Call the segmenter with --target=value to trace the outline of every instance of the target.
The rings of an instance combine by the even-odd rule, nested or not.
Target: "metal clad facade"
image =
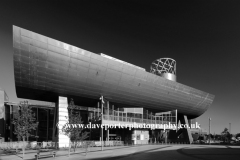
[[[24,29],[14,26],[13,27],[13,39],[14,61],[14,69],[16,89],[18,97],[27,98],[20,94],[18,94],[18,87],[21,87],[21,94],[22,92],[22,88],[30,88],[43,91],[47,91],[60,94],[77,96],[82,97],[87,97],[97,99],[102,95],[111,99],[111,101],[123,104],[162,110],[166,111],[178,109],[178,112],[187,115],[198,116],[205,112],[212,102],[213,102],[214,96],[196,89],[186,86],[176,82],[170,81],[158,76],[137,68],[90,52],[82,49]]]

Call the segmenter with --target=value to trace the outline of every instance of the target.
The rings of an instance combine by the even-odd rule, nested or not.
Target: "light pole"
[[[214,133],[214,144],[215,142],[215,131]]]
[[[103,106],[104,103],[103,96],[100,97],[101,103],[101,122],[103,126]],[[101,149],[103,152],[103,127],[102,125],[101,128]]]
[[[210,135],[211,125],[211,118],[209,118],[209,146],[210,144],[210,137],[211,139]]]
[[[231,123],[229,123],[229,134],[231,134]]]
[[[102,140],[101,145],[101,149],[103,152],[103,127],[101,127],[101,142]],[[103,102],[102,104],[102,111],[101,116],[102,124],[103,126]]]
[[[231,123],[229,123],[229,138],[230,136],[229,142],[231,142]]]

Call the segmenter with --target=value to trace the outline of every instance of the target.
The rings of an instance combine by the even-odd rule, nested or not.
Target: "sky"
[[[229,128],[229,123],[231,123],[231,133],[235,134],[240,132],[240,52],[240,1],[221,1],[216,0],[200,1],[175,1],[171,0],[161,1],[147,1],[139,0],[117,1],[90,0],[86,1],[82,0],[78,1],[25,1],[3,1],[0,2],[0,88],[5,90],[9,97],[10,101],[17,102],[21,99],[16,98],[13,65],[13,51],[12,24],[20,27],[95,53],[103,53],[108,55],[144,68],[148,71],[150,70],[150,64],[156,59],[166,57],[175,59],[177,63],[177,82],[184,84],[189,86],[209,93],[215,95],[214,102],[204,114],[197,119],[202,128],[208,129],[208,117],[211,117],[211,133],[215,134],[222,132],[224,128]]]

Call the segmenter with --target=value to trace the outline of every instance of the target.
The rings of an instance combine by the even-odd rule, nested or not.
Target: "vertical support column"
[[[148,124],[148,110],[146,110],[146,124]]]
[[[10,139],[11,143],[13,139],[13,125],[11,120],[13,119],[13,105],[8,106],[10,107]]]
[[[107,101],[107,114],[108,120],[110,120],[109,107],[109,101]]]
[[[150,112],[150,122],[152,125],[152,112]]]
[[[106,140],[109,141],[109,128],[107,128],[106,133],[107,137],[106,135]]]
[[[176,108],[176,112],[175,115],[176,113],[175,119],[176,117],[176,131],[177,133],[178,129],[177,117],[178,119],[177,114],[177,110]]]
[[[63,134],[61,130],[65,123],[66,124],[68,121],[68,111],[67,106],[68,108],[68,102],[67,97],[59,97],[59,101],[58,106],[59,110],[57,111],[59,111],[58,116],[59,114],[59,124],[58,122],[59,130],[58,134],[59,140],[59,147],[68,147],[69,145],[69,137]]]
[[[151,125],[151,112],[149,112],[149,119]]]
[[[154,124],[158,124],[156,122],[156,114],[154,117]]]
[[[57,127],[56,125],[58,120],[57,121],[58,117],[57,119],[58,115],[58,106],[57,105],[59,104],[55,104],[54,112],[54,116],[53,129],[52,138],[53,142],[57,142],[58,141],[56,136],[56,132],[58,128]],[[38,120],[38,107],[37,109],[37,122]],[[37,134],[38,134],[38,133],[36,130]]]
[[[49,128],[49,110],[47,110],[47,142],[48,140]]]
[[[38,126],[36,131],[37,137],[38,139],[39,135],[39,126]],[[56,138],[55,134],[56,136],[56,133],[55,133],[57,129],[56,125],[56,121],[55,123],[55,129],[54,134],[54,138]],[[39,111],[38,113],[38,107],[37,109],[37,120],[39,123],[39,113],[38,115]],[[54,106],[56,107],[58,106]],[[55,108],[55,109],[56,109],[57,108]],[[58,140],[57,139],[57,141],[58,141]],[[55,142],[56,142],[56,141],[55,140]]]
[[[136,134],[137,130],[133,129],[132,130],[132,138],[131,139],[134,145],[136,144],[137,140]]]
[[[135,119],[135,109],[135,107],[133,112],[134,112],[133,114],[132,112],[133,115],[132,122],[136,122]]]
[[[165,130],[166,134],[165,137],[165,141],[167,145],[168,142],[168,130]]]
[[[114,122],[116,119],[115,118],[115,114],[114,105],[112,105],[112,112]]]
[[[194,141],[193,140],[191,132],[189,127],[187,127],[187,132],[190,144]],[[185,114],[184,117],[185,124],[189,124],[188,121],[187,116]]]
[[[155,124],[155,120],[153,112],[152,113],[152,124]]]
[[[90,117],[88,121],[91,120],[92,120],[94,112],[89,112],[89,117]]]
[[[209,137],[208,135],[209,140],[209,144],[210,146],[211,134],[210,136],[211,130],[211,118],[209,118]]]
[[[127,113],[129,112],[125,112],[126,116],[126,123],[128,121],[127,118]]]
[[[98,109],[97,107],[97,115],[99,118],[99,101],[97,104]]]
[[[118,109],[118,122],[119,120],[119,107]]]
[[[103,141],[104,143],[103,138],[103,128],[101,126],[101,150],[103,150]],[[103,126],[103,103],[101,103],[101,120]]]

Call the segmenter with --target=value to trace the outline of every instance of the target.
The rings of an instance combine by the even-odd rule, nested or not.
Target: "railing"
[[[155,120],[147,119],[137,118],[127,117],[119,116],[107,115],[103,115],[103,119],[106,120],[114,121],[125,122],[134,122],[138,123],[153,124],[176,124],[176,121],[172,121],[160,120]]]
[[[55,156],[53,157],[66,155],[70,156],[71,154],[78,153],[83,153],[87,154],[86,150],[87,148],[89,153],[90,152],[94,150],[100,150],[99,147],[102,146],[102,142],[100,141],[88,141],[72,142],[68,143],[50,142],[39,142],[33,141],[35,142],[0,142],[0,150],[3,150],[3,152],[8,154],[15,155],[16,155],[24,159],[26,153],[27,155],[28,153],[24,151],[29,150],[36,150],[30,152],[36,154],[34,155],[36,160],[40,157],[42,156],[46,157],[47,156]],[[122,141],[103,141],[103,145],[104,147],[123,146],[124,146],[124,142]],[[63,147],[58,147],[61,146]]]
[[[4,150],[5,149],[10,149],[14,148],[14,149],[18,148],[22,148],[22,147],[27,145],[27,143],[19,142],[1,142],[0,145],[0,149]]]
[[[60,144],[59,142],[17,142],[1,142],[0,145],[0,149],[5,151],[8,150],[18,150],[20,151],[24,149],[22,148],[29,150],[35,150],[46,149],[51,150],[49,149],[56,150],[67,150],[73,148],[84,148],[87,143],[89,147],[101,147],[101,141],[78,141],[80,142],[61,143],[61,145],[66,147],[60,147],[59,148]],[[122,146],[127,145],[123,142],[125,141],[103,141],[103,146],[105,147]],[[150,140],[148,144],[188,144],[190,143],[182,140],[178,141],[174,141],[168,140],[168,142],[162,142],[164,141],[158,142],[154,142]],[[128,145],[135,145],[132,143],[128,143]]]
[[[26,142],[0,142],[0,149],[3,150],[9,150],[24,149],[22,148],[29,149],[53,149],[68,148],[70,144],[71,147],[81,147],[86,145],[87,143],[90,147],[94,147],[101,146],[101,141],[82,141],[66,143],[52,142],[35,142],[37,141],[30,142],[24,141]],[[124,145],[124,142],[122,141],[103,141],[103,146],[120,146]],[[59,147],[59,146],[63,146],[64,147]]]

